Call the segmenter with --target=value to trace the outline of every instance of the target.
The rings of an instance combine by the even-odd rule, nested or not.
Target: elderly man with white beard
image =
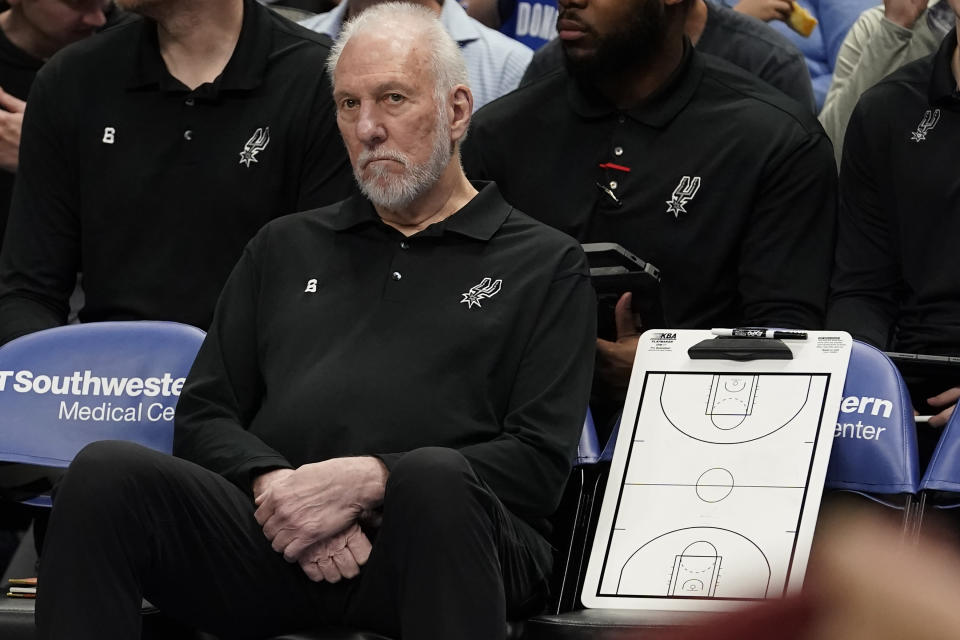
[[[459,51],[431,12],[413,4],[385,4],[365,12],[344,29],[328,60],[339,126],[362,194],[335,205],[274,220],[250,242],[221,295],[212,324],[177,405],[174,458],[122,442],[91,444],[75,458],[57,494],[46,543],[37,616],[41,639],[138,638],[142,596],[179,621],[227,638],[262,637],[324,625],[356,626],[407,640],[445,639],[492,640],[506,636],[506,619],[534,612],[542,603],[552,562],[547,519],[556,508],[571,464],[586,408],[592,371],[595,307],[585,259],[575,241],[534,221],[504,202],[493,184],[470,184],[460,167],[459,146],[468,127],[473,102]]]

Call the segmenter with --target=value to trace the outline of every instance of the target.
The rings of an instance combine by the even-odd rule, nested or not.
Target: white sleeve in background
[[[862,93],[900,67],[933,52],[939,43],[927,21],[925,12],[918,19],[911,30],[885,19],[882,5],[863,12],[845,38],[838,55],[831,85],[819,118],[833,144],[838,167],[841,159],[843,141],[850,116]]]

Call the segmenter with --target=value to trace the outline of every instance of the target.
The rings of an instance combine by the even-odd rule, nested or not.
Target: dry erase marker
[[[756,328],[735,328],[731,329],[719,328],[715,328],[710,331],[715,335],[726,337],[751,338],[789,339],[802,340],[806,340],[808,336],[807,332],[790,330],[780,330]]]

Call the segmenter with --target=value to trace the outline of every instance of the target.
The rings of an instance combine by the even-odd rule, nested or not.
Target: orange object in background
[[[809,37],[818,22],[807,10],[799,5],[795,1],[791,1],[792,11],[787,22],[790,27],[798,33],[805,37]]]

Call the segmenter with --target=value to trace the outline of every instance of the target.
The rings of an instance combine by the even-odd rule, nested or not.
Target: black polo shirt
[[[233,55],[220,77],[191,91],[168,73],[158,48],[155,22],[138,18],[62,50],[39,73],[31,91],[23,129],[18,180],[0,264],[0,340],[63,323],[76,272],[83,271],[86,302],[80,320],[167,319],[207,327],[217,295],[247,241],[271,218],[342,199],[352,189],[352,178],[336,125],[330,86],[324,71],[329,41],[278,16],[251,0],[245,0],[242,31]]]
[[[0,86],[5,92],[25,101],[38,71],[43,65],[45,61],[24,51],[11,42],[4,31],[0,28]],[[3,236],[11,203],[15,173],[0,170],[0,240]],[[133,14],[126,13],[111,5],[105,13],[107,27],[131,20]]]
[[[26,100],[31,86],[38,71],[43,66],[43,60],[39,59],[20,49],[9,40],[4,31],[0,28],[0,86],[5,92],[22,100]],[[0,239],[2,239],[5,229],[12,196],[15,174],[0,168]]]
[[[815,112],[816,103],[806,61],[799,49],[784,36],[762,21],[719,4],[706,0],[707,16],[703,31],[695,44],[697,51],[719,57],[753,74]],[[553,71],[565,67],[565,58],[561,41],[555,38],[536,51],[521,80],[522,87]]]
[[[379,220],[370,202],[358,196],[337,205],[284,218],[268,224],[249,245],[223,291],[211,328],[187,381],[177,408],[174,453],[220,473],[249,492],[252,472],[350,455],[377,454],[390,466],[404,452],[429,445],[458,448],[509,509],[538,527],[555,508],[570,468],[587,406],[594,351],[593,294],[582,250],[570,238],[530,219],[506,204],[491,184],[456,214],[408,238]]]
[[[947,36],[935,54],[902,67],[865,93],[852,114],[845,138],[841,168],[841,202],[838,244],[828,320],[831,327],[848,330],[856,337],[883,348],[917,353],[960,354],[960,253],[956,250],[960,232],[960,174],[956,164],[960,134],[960,94],[949,63],[957,45],[955,30]]]
[[[681,64],[663,88],[638,108],[620,111],[559,70],[486,106],[475,115],[464,148],[464,164],[470,178],[495,180],[508,203],[584,242],[615,242],[660,268],[666,325],[682,329],[746,324],[815,328],[822,324],[834,244],[837,178],[828,161],[833,149],[816,119],[796,102],[731,64],[698,53],[688,44]]]

